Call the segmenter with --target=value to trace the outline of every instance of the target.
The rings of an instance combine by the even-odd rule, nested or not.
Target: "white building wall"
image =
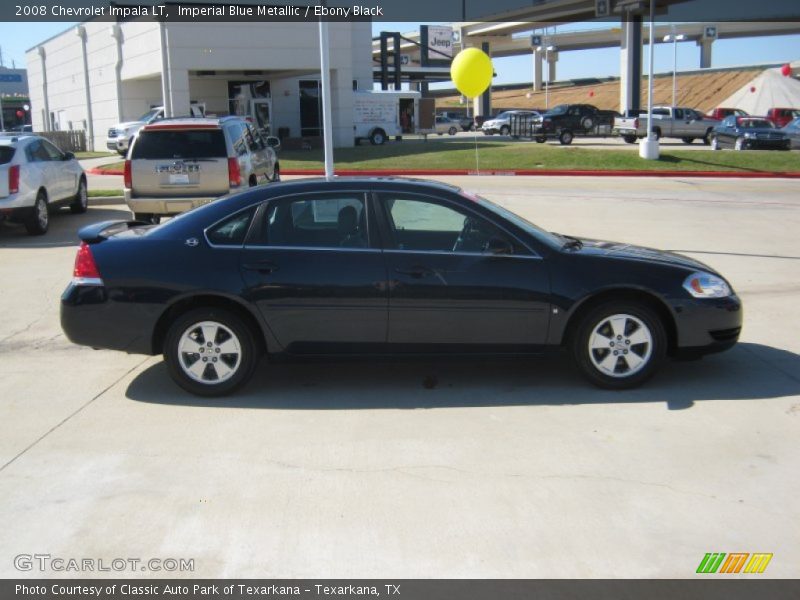
[[[174,114],[188,114],[190,101],[205,102],[209,113],[224,114],[228,112],[227,81],[248,79],[242,71],[266,71],[264,78],[270,81],[273,104],[273,131],[282,126],[289,126],[292,136],[300,135],[299,79],[319,79],[319,54],[318,27],[316,23],[170,23],[166,26],[169,72]],[[120,25],[122,61],[117,85],[117,42],[112,35],[113,23],[85,22],[96,149],[104,147],[107,129],[118,122],[135,119],[153,105],[162,104],[162,61],[160,24],[153,22],[127,22]],[[338,146],[352,145],[352,81],[357,80],[359,89],[372,89],[371,28],[369,23],[330,23],[330,58],[332,74],[334,144]],[[41,44],[45,48],[49,111],[55,114],[63,130],[71,120],[74,128],[83,128],[83,121],[88,118],[86,107],[81,40],[73,28]],[[41,60],[36,47],[26,53],[34,129],[46,129],[41,110],[45,107]],[[215,78],[195,76],[194,71],[217,71],[220,76]]]

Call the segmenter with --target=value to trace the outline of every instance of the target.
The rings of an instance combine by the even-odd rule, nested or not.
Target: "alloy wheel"
[[[189,378],[203,384],[217,384],[228,380],[236,373],[242,363],[242,345],[235,333],[228,327],[218,322],[212,321],[202,321],[189,326],[180,337],[178,345],[178,356],[180,367]]]
[[[634,375],[646,367],[653,351],[653,336],[651,331],[641,319],[629,314],[615,314],[602,319],[594,328],[589,336],[588,347],[590,360],[595,369],[605,375],[616,378],[624,378]]]

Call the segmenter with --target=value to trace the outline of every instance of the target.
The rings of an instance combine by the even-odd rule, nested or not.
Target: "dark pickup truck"
[[[537,143],[543,143],[548,139],[558,139],[562,145],[570,145],[575,136],[586,136],[605,137],[611,135],[617,113],[613,111],[601,110],[592,105],[584,104],[563,104],[550,109],[530,124],[530,131],[523,134],[527,137],[532,137]],[[516,134],[512,125],[512,135]]]

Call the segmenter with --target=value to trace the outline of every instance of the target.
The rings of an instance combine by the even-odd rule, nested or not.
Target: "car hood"
[[[119,123],[113,127],[116,129],[121,130],[123,129],[127,129],[135,126],[139,126],[145,124],[141,121],[131,121]]]
[[[617,258],[669,265],[685,268],[691,270],[701,270],[715,274],[715,270],[702,262],[674,252],[616,242],[586,239],[581,239],[583,246],[578,252],[584,254],[604,257]]]
[[[748,128],[746,129],[736,129],[737,133],[741,133],[743,134],[747,133],[764,134],[772,134],[776,133],[781,134],[785,134],[785,132],[782,132],[781,129],[775,128]]]

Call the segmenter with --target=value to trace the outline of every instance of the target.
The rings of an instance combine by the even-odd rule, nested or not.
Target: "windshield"
[[[769,128],[775,128],[772,122],[765,119],[743,119],[739,121],[739,127],[746,129]]]
[[[504,119],[509,119],[511,115],[511,111],[504,111],[495,116],[494,118],[499,120]]]
[[[142,115],[138,120],[141,121],[148,122],[154,119],[162,110],[161,108],[154,108]]]
[[[551,109],[547,111],[548,113],[552,115],[565,114],[567,111],[568,105],[567,105],[561,104],[563,105],[558,105]]]
[[[537,239],[556,248],[560,248],[562,244],[561,240],[554,234],[546,231],[520,216],[478,195],[471,192],[466,192],[462,190],[460,194],[474,201],[533,236]]]

